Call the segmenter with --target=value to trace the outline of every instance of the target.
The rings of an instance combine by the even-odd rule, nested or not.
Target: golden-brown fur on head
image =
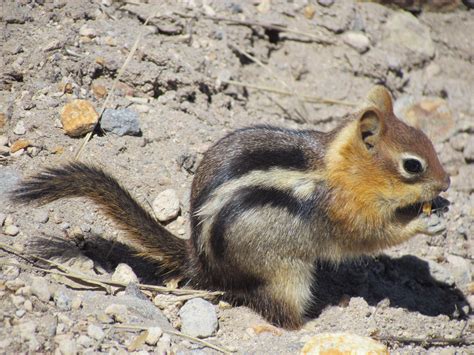
[[[333,192],[333,198],[329,208],[331,218],[346,226],[347,232],[358,233],[363,237],[380,236],[379,231],[398,221],[393,221],[397,209],[421,202],[431,200],[449,187],[449,178],[441,165],[431,142],[423,132],[402,122],[394,115],[391,96],[385,88],[377,86],[368,95],[367,102],[353,120],[341,128],[330,145],[325,159],[326,169],[326,179]],[[407,159],[414,159],[421,162],[425,170],[419,174],[410,174],[403,169]],[[375,249],[391,244],[379,238],[380,245],[373,245]]]

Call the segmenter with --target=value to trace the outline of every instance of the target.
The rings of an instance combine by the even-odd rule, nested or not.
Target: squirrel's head
[[[450,184],[450,178],[441,165],[431,141],[422,131],[403,122],[394,115],[391,95],[387,89],[381,86],[377,86],[370,91],[364,104],[355,116],[354,120],[347,124],[337,132],[335,138],[329,146],[326,163],[330,185],[350,190],[351,194],[377,208],[386,209],[388,213],[407,208],[420,207],[425,202],[431,201],[443,191],[447,190]]]

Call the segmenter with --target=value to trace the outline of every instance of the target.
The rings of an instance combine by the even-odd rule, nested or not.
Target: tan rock
[[[315,6],[311,4],[309,5],[307,5],[304,9],[304,16],[308,19],[312,19],[314,17],[316,10]]]
[[[76,99],[65,105],[62,110],[61,115],[61,123],[66,134],[72,137],[80,136],[92,131],[98,121],[99,116],[94,107],[90,102],[86,100]]]
[[[11,153],[14,153],[22,149],[29,147],[31,144],[31,142],[25,139],[18,139],[11,145],[10,150]]]
[[[106,97],[107,93],[108,93],[106,88],[102,85],[93,83],[91,87],[93,93],[95,97],[99,99],[102,98]]]
[[[386,346],[368,337],[364,337],[349,333],[335,333],[322,333],[312,337],[304,346],[301,351],[300,355],[333,354],[348,354],[385,355],[389,354]]]
[[[0,113],[0,130],[1,130],[5,127],[7,120],[6,114],[2,113]]]

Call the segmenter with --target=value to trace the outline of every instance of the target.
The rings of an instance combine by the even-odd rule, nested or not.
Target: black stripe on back
[[[269,206],[284,209],[296,218],[309,221],[315,206],[317,200],[316,195],[310,199],[302,200],[295,197],[289,192],[274,188],[246,187],[235,193],[233,198],[224,206],[215,218],[210,233],[210,243],[216,257],[222,257],[226,248],[225,232],[228,227],[233,224],[238,217],[247,210],[264,206]]]

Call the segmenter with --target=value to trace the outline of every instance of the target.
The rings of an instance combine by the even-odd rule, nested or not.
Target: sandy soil
[[[97,88],[104,87],[108,92],[140,33],[142,38],[106,107],[129,108],[139,114],[141,136],[94,135],[83,151],[82,160],[102,166],[114,175],[144,204],[152,202],[159,192],[172,187],[178,194],[182,214],[166,226],[181,237],[189,236],[189,195],[193,172],[204,151],[219,138],[236,128],[263,123],[294,128],[331,129],[359,103],[373,84],[383,84],[391,90],[401,113],[408,103],[440,99],[445,109],[426,124],[442,162],[453,178],[452,186],[445,196],[451,201],[446,233],[435,237],[420,236],[377,257],[335,267],[319,265],[316,315],[300,331],[255,331],[265,320],[245,307],[227,307],[214,301],[220,328],[207,341],[240,353],[297,353],[314,333],[343,331],[380,338],[395,353],[465,354],[474,352],[472,313],[474,303],[472,238],[474,230],[474,79],[473,12],[462,6],[446,12],[421,10],[410,13],[369,2],[323,1],[234,1],[230,0],[144,1],[24,1],[3,1],[0,37],[0,201],[0,242],[17,250],[59,261],[95,277],[110,278],[119,262],[129,264],[142,283],[159,283],[149,264],[133,256],[120,232],[92,205],[81,200],[60,201],[40,208],[11,205],[5,194],[19,179],[45,167],[72,159],[83,140],[65,135],[59,120],[61,108],[74,98],[87,99],[99,110],[105,102]],[[155,291],[139,292],[135,286],[111,295],[99,287],[92,288],[26,267],[34,264],[0,249],[0,353],[38,352],[64,354],[105,352],[110,353],[140,352],[209,353],[217,351],[178,336],[161,339],[158,347],[141,343],[136,349],[129,347],[140,331],[114,327],[114,321],[102,315],[106,305],[126,304],[129,324],[158,325],[167,330],[180,329],[178,311],[184,301],[176,295],[157,300]],[[37,276],[47,281],[48,298],[39,296]],[[13,152],[12,146],[19,139],[29,140],[29,147]],[[90,324],[97,325],[105,335],[99,337]],[[313,98],[337,100],[333,105]],[[284,96],[266,89],[290,92]],[[35,266],[50,267],[36,260]]]

